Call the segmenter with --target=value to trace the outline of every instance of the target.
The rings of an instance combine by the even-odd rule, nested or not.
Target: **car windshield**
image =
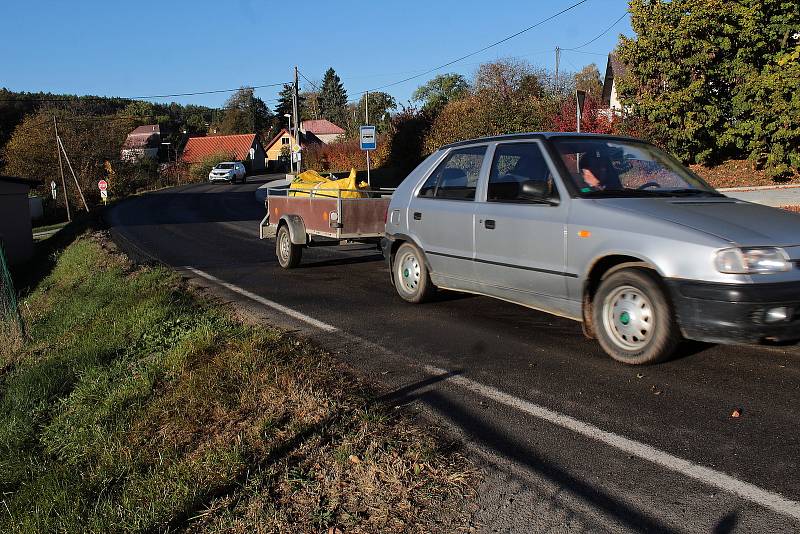
[[[222,164],[218,164],[216,168],[219,169],[232,169],[234,168],[234,164],[230,163],[220,163]]]
[[[722,196],[701,179],[655,146],[642,142],[614,139],[587,137],[553,138],[553,144],[573,182],[582,196],[589,197],[652,196]]]

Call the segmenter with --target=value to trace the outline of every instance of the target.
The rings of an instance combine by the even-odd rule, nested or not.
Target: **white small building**
[[[149,159],[154,160],[158,159],[158,155],[161,142],[160,126],[156,124],[154,125],[144,125],[137,128],[128,134],[121,151],[121,160],[133,163],[145,159]]]

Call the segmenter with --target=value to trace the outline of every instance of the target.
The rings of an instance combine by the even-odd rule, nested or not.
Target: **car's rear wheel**
[[[288,226],[284,224],[279,229],[276,236],[276,253],[280,266],[285,269],[290,269],[298,266],[302,257],[302,246],[292,243]]]
[[[614,359],[623,363],[633,365],[646,365],[665,361],[671,357],[681,339],[680,333],[671,304],[655,275],[646,270],[629,268],[616,272],[602,280],[595,296],[593,308],[593,320],[598,340],[605,352]]]
[[[404,243],[397,250],[392,263],[394,284],[397,291],[401,298],[412,303],[421,303],[430,299],[435,290],[435,286],[431,282],[422,252],[415,246],[409,243]]]

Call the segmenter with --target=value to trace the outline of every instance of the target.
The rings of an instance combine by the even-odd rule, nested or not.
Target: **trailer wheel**
[[[421,303],[430,299],[436,289],[430,279],[423,254],[417,247],[409,243],[404,243],[398,249],[394,257],[392,268],[394,272],[394,282],[396,290],[402,299],[412,303]]]
[[[288,226],[284,223],[278,230],[276,237],[276,253],[280,266],[285,269],[291,269],[298,266],[302,257],[302,246],[292,243]]]

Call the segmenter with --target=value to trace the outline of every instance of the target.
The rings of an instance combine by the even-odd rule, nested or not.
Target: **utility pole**
[[[59,136],[57,140],[63,152],[65,159],[73,177],[80,196],[86,210],[89,214],[89,209],[81,189],[79,182],[72,166],[65,148],[63,142]]]
[[[368,184],[371,188],[370,171],[370,151],[366,149],[366,159],[367,181]],[[368,109],[369,93],[367,90],[365,93],[365,125],[369,125],[369,111]]]
[[[57,120],[54,114],[53,117],[55,135],[56,145],[58,157],[61,181],[68,221],[68,223],[72,221],[67,191],[66,187],[60,146],[57,125]]]
[[[294,128],[294,137],[297,144],[298,148],[302,148],[299,130],[299,78],[298,69],[295,65],[294,72],[293,108]],[[297,163],[297,172],[300,173],[300,160]]]
[[[559,85],[559,73],[560,59],[561,49],[557,46],[555,49],[555,85],[556,91],[558,91]]]

